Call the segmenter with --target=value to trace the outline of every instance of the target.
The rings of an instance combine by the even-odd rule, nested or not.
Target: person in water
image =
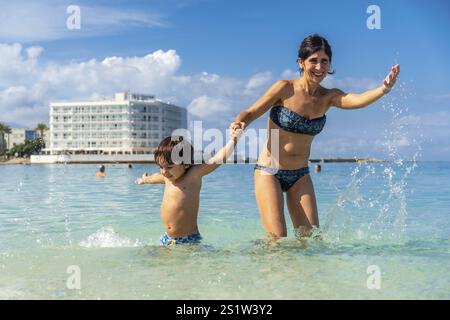
[[[99,171],[96,174],[97,177],[104,177],[106,176],[105,171],[105,167],[106,166],[102,165],[99,167]]]
[[[279,129],[279,153],[272,152],[271,145],[268,140],[259,156],[254,171],[255,195],[264,229],[273,238],[288,236],[284,212],[284,191],[286,194],[287,206],[296,233],[301,236],[310,236],[314,227],[319,227],[318,211],[314,189],[309,173],[308,163],[312,142],[315,136],[321,132],[326,122],[326,113],[332,106],[343,109],[356,109],[364,107],[376,101],[392,90],[400,70],[400,65],[394,65],[380,86],[360,94],[354,93],[346,93],[337,88],[329,89],[321,86],[321,83],[330,72],[330,66],[332,59],[332,51],[327,39],[315,34],[305,38],[299,47],[297,62],[301,74],[299,78],[277,81],[248,109],[238,114],[231,126],[232,129],[244,129],[257,119],[270,110],[269,116],[268,129]],[[274,154],[280,155],[275,160]]]
[[[193,159],[194,151],[192,145],[181,137],[169,136],[162,140],[155,153],[155,161],[160,167],[160,172],[148,176],[145,172],[143,176],[135,182],[138,184],[165,184],[163,199],[161,206],[161,217],[165,229],[165,233],[160,240],[160,245],[167,246],[177,244],[199,243],[202,238],[199,232],[197,221],[200,191],[202,182],[202,178],[212,172],[228,159],[233,151],[242,130],[237,129],[231,131],[231,138],[229,142],[209,160],[204,163],[198,164],[193,164]],[[172,158],[177,154],[183,161],[176,161]],[[191,154],[185,160],[186,152]]]

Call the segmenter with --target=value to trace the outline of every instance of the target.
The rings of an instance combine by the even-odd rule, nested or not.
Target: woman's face
[[[305,60],[298,59],[299,67],[303,68],[304,75],[308,81],[319,84],[327,75],[327,73],[329,70],[329,58],[323,49],[316,52],[311,55]]]

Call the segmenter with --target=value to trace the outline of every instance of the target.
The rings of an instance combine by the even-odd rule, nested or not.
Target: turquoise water
[[[378,164],[324,164],[321,174],[312,174],[318,201],[322,233],[322,240],[298,240],[290,227],[288,237],[272,245],[260,240],[265,237],[260,223],[253,190],[252,165],[225,165],[203,180],[199,224],[204,240],[202,245],[168,248],[158,247],[158,241],[163,231],[159,215],[163,186],[135,185],[133,181],[145,171],[154,172],[157,166],[135,165],[130,169],[125,165],[107,165],[107,178],[96,178],[97,165],[30,165],[0,166],[0,298],[5,299],[314,299],[398,299],[450,299],[450,162],[398,162]],[[70,285],[73,274],[71,266],[79,268],[78,286]],[[374,266],[380,271],[377,281],[372,281],[375,275],[367,272]]]

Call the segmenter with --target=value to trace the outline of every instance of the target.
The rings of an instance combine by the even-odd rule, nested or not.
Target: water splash
[[[382,209],[372,226],[378,222],[390,222],[392,228],[390,235],[393,238],[397,238],[404,234],[406,223],[407,211],[406,202],[408,190],[407,187],[407,179],[413,172],[417,166],[417,162],[421,155],[421,144],[424,140],[423,135],[417,135],[418,132],[422,132],[419,125],[412,129],[407,120],[409,109],[407,105],[408,99],[412,98],[415,94],[404,81],[398,84],[395,94],[389,96],[385,103],[382,104],[383,109],[391,114],[391,122],[388,127],[384,130],[384,143],[382,144],[387,155],[389,162],[384,169],[383,174],[387,190]],[[407,147],[412,155],[411,160],[405,160],[404,151]],[[383,236],[383,231],[387,231],[380,226],[380,236]]]
[[[358,239],[398,241],[402,240],[406,226],[408,189],[407,180],[417,166],[417,162],[421,155],[421,143],[423,139],[419,136],[414,137],[407,120],[408,108],[405,103],[412,94],[404,83],[399,83],[396,94],[390,96],[382,105],[383,109],[390,114],[391,121],[385,129],[382,140],[377,142],[385,156],[386,162],[378,164],[359,164],[352,171],[350,175],[350,181],[343,190],[338,190],[339,197],[329,211],[323,229],[326,237],[333,241],[338,241],[342,239]],[[420,133],[420,128],[414,128],[414,134]],[[370,187],[379,185],[383,185],[382,189]],[[411,157],[404,155],[409,152]]]
[[[108,226],[109,227],[104,227],[98,230],[94,234],[89,235],[87,239],[80,242],[79,245],[86,248],[106,248],[129,247],[139,247],[144,246],[136,239],[133,243],[133,241],[127,238],[119,236],[119,235],[112,227]]]
[[[365,198],[363,194],[361,193],[362,187],[366,180],[376,172],[373,165],[361,165],[361,164],[352,170],[350,183],[342,190],[337,190],[339,194],[336,203],[331,208],[328,214],[325,222],[323,228],[324,233],[329,237],[333,227],[333,237],[338,241],[347,235],[347,233],[352,231],[350,227],[352,220],[352,211],[356,210],[360,212],[363,210],[365,205],[367,205],[372,208],[377,202],[371,197]]]
[[[63,192],[60,197],[59,205],[62,210],[60,210],[64,212],[64,221],[65,237],[68,242],[70,247],[73,247],[73,243],[71,233],[70,223],[71,219],[69,215],[70,210],[65,209],[65,193]],[[62,177],[66,177],[67,163],[66,161],[63,166],[62,173]],[[62,182],[63,184],[69,181],[64,179]]]

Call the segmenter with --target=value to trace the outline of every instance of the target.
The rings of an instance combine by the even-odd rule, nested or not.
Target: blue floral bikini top
[[[321,117],[312,119],[308,119],[293,111],[285,107],[280,105],[281,106],[275,106],[271,108],[270,115],[271,120],[277,125],[288,132],[305,134],[314,136],[321,132],[325,124],[326,120],[326,116],[324,115]]]

